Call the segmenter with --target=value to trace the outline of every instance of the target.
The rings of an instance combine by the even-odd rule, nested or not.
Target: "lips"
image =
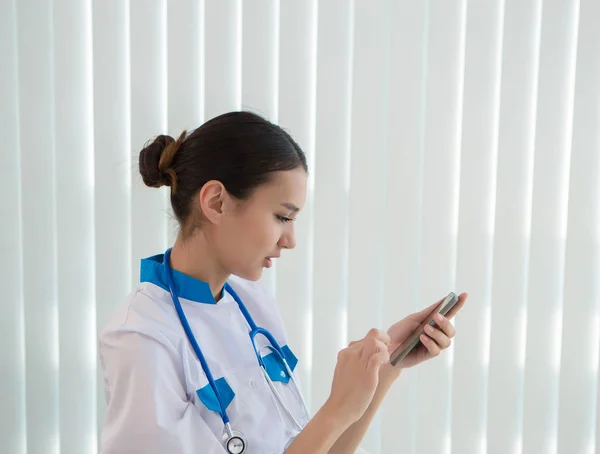
[[[273,259],[281,257],[278,255],[276,256],[270,256],[265,258],[264,261],[263,266],[267,268],[271,268],[273,265]]]

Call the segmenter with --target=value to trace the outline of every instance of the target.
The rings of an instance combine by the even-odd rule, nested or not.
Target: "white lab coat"
[[[161,255],[142,260],[142,283],[116,310],[100,336],[99,353],[104,372],[107,407],[101,441],[102,454],[147,454],[222,454],[226,452],[221,441],[224,428],[219,412],[208,409],[197,390],[208,390],[208,381],[181,325],[167,288]],[[294,424],[282,411],[263,376],[249,338],[249,327],[232,296],[226,293],[216,305],[207,284],[173,271],[175,286],[188,321],[215,379],[224,378],[235,395],[227,408],[232,428],[241,431],[248,441],[248,454],[281,454],[297,432]],[[233,277],[228,281],[245,304],[256,324],[269,330],[282,347],[288,348],[286,333],[275,302],[260,284]],[[310,417],[304,412],[298,391],[292,382],[274,381],[275,386],[295,418],[304,426]],[[256,337],[258,347],[267,343],[263,336]]]

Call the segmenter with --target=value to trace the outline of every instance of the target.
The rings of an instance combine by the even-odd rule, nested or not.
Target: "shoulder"
[[[126,299],[120,303],[111,315],[99,337],[100,348],[108,344],[113,344],[124,335],[131,333],[138,334],[150,340],[157,341],[163,345],[175,347],[180,336],[177,314],[167,298],[169,295],[162,289],[150,283],[143,283],[130,293]]]

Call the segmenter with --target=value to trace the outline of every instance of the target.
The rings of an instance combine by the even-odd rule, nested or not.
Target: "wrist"
[[[345,411],[342,407],[330,399],[328,399],[315,416],[319,415],[321,421],[332,430],[341,434],[349,427],[356,422],[359,418],[349,411]]]
[[[399,377],[401,374],[403,369],[399,367],[395,366],[391,366],[390,364],[386,364],[381,367],[379,374],[379,378],[378,389],[383,389],[387,391]]]
[[[348,428],[350,424],[344,418],[344,414],[339,407],[328,401],[319,410],[286,449],[285,454],[304,454],[308,452],[318,454],[324,454],[329,453],[331,449],[337,441]]]

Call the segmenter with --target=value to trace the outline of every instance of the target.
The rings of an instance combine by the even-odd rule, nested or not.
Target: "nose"
[[[289,228],[285,230],[280,239],[278,243],[278,246],[283,249],[294,249],[296,246],[296,240],[295,236],[294,223],[290,221]]]

